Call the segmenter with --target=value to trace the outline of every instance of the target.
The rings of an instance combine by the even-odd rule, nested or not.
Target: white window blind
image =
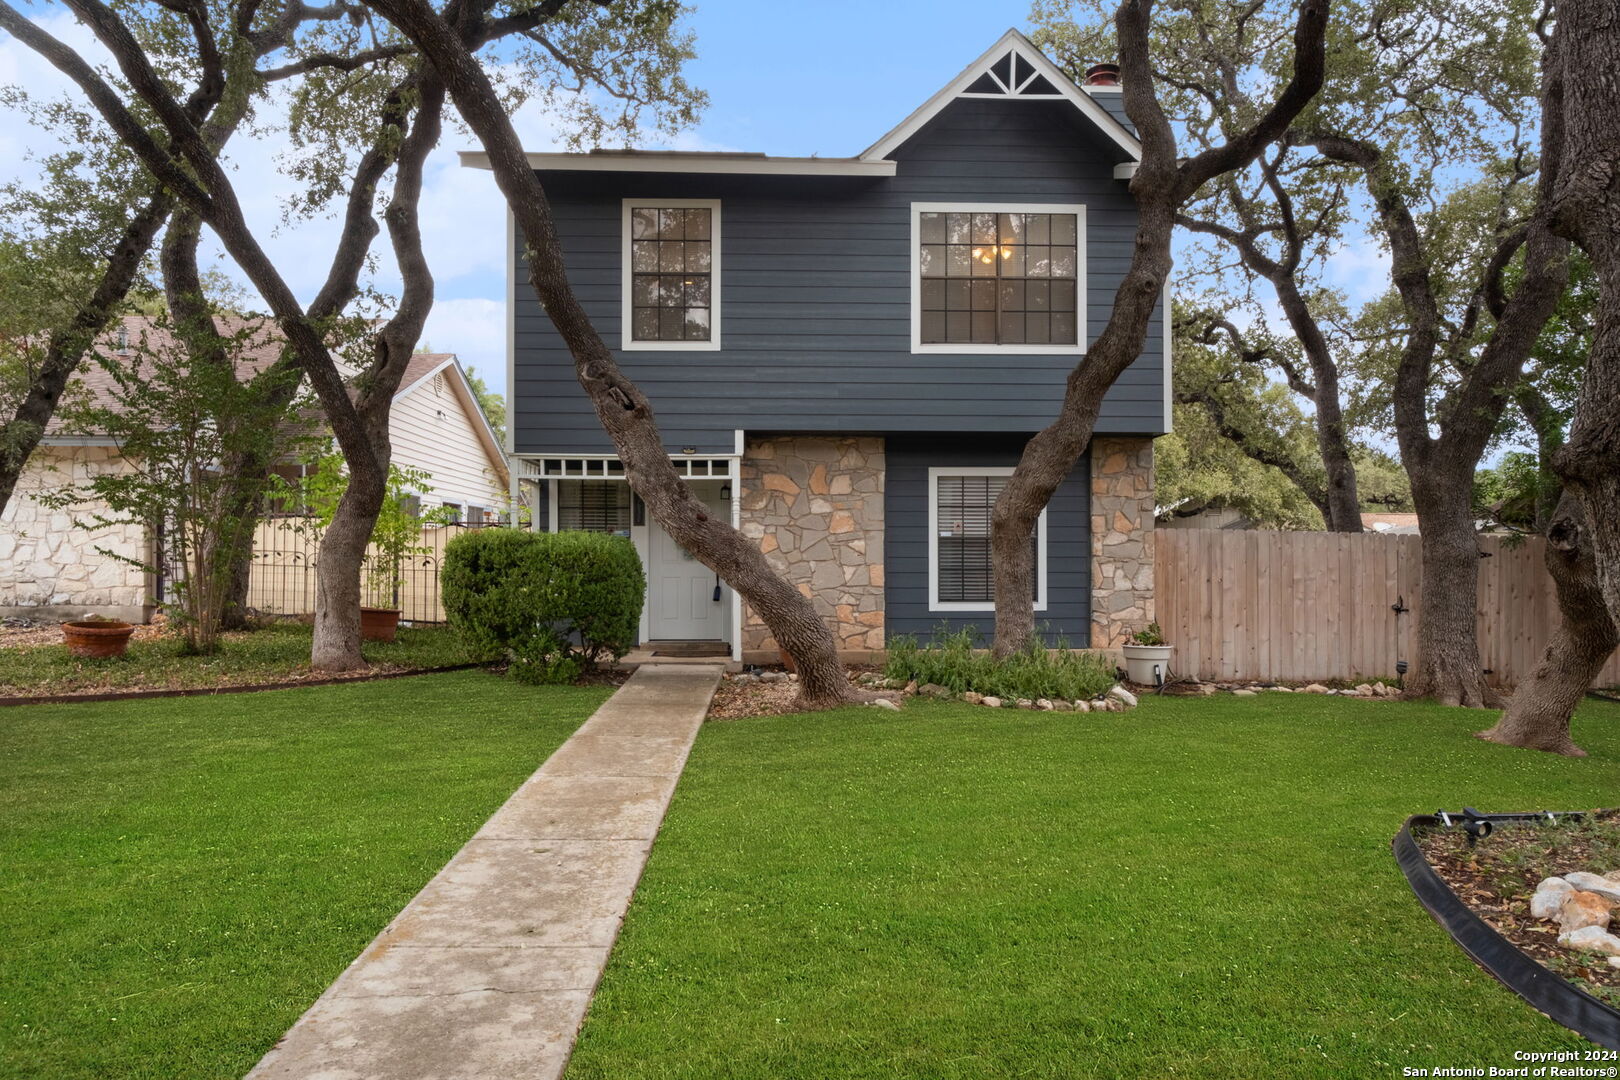
[[[584,531],[628,534],[631,522],[629,484],[620,481],[592,480],[559,481],[558,500],[558,528],[562,531]]]
[[[991,511],[1007,480],[1006,476],[954,475],[936,476],[937,599],[942,602],[994,602],[993,563],[991,551]],[[1038,533],[1031,536],[1035,566],[1040,560]],[[1034,585],[1034,598],[1039,599],[1038,579]]]

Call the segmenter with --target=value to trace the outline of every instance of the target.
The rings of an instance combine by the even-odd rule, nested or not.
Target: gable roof
[[[506,456],[494,431],[483,411],[457,356],[449,353],[417,353],[412,356],[402,377],[400,387],[393,399],[396,403],[431,383],[435,376],[444,375],[503,485],[509,482]]]
[[[735,152],[597,149],[582,153],[527,153],[527,162],[533,169],[577,172],[676,173],[882,177],[896,175],[896,163],[887,157],[957,98],[997,98],[1022,101],[1067,101],[1121,150],[1127,161],[1115,166],[1116,179],[1127,179],[1142,151],[1135,135],[1056,66],[1020,31],[1011,29],[952,81],[859,156],[839,158],[773,157],[758,153]],[[481,151],[463,151],[458,155],[462,167],[491,169],[488,153]]]
[[[167,352],[177,347],[172,332],[153,317],[133,315],[124,317],[101,334],[70,381],[68,396],[75,405],[118,410],[118,381],[97,357],[129,357],[127,362],[145,366],[141,357],[150,352]],[[262,317],[219,316],[215,321],[222,335],[239,338],[232,352],[238,381],[246,381],[278,361],[284,342],[273,320]],[[84,442],[109,445],[112,441],[101,433],[80,431],[56,411],[46,425],[46,442]]]
[[[1012,100],[1067,100],[1133,161],[1140,160],[1141,150],[1139,139],[1047,58],[1023,33],[1011,28],[1001,38],[942,89],[858,157],[865,162],[885,159],[957,98],[1004,98]]]
[[[455,353],[414,353],[408,363],[393,401],[397,402],[426,385],[430,385],[433,375],[444,374],[503,485],[507,482],[506,455],[480,406]],[[237,377],[244,381],[272,365],[280,357],[285,341],[274,321],[268,318],[224,316],[216,320],[222,334],[243,336],[234,354]],[[100,337],[95,347],[105,355],[130,358],[130,362],[140,364],[142,352],[173,349],[177,345],[171,332],[152,317],[127,315]],[[76,400],[100,408],[118,408],[117,379],[101,364],[90,359],[76,372],[72,384]],[[78,430],[56,413],[47,425],[44,445],[114,445],[114,441],[103,433]],[[322,428],[326,425],[318,410],[310,413],[310,423]]]

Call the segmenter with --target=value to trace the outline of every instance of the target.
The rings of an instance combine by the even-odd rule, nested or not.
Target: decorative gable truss
[[[958,96],[965,97],[994,97],[1013,96],[1061,98],[1063,94],[1028,60],[1023,58],[1014,47],[993,64]]]
[[[1120,150],[1122,159],[1114,167],[1116,179],[1130,179],[1140,159],[1140,144],[1136,136],[1057,67],[1023,34],[1014,29],[1009,31],[955,79],[864,152],[858,160],[871,163],[884,160],[957,98],[984,99],[990,98],[1029,101],[1068,101]]]

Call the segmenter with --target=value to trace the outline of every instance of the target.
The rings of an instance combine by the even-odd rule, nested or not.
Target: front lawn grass
[[[8,1078],[213,1078],[242,1076],[508,795],[608,696],[606,688],[528,687],[473,671],[395,680],[231,696],[19,707],[0,710],[0,1074]]]
[[[241,686],[321,677],[310,671],[311,626],[300,623],[271,623],[258,630],[225,634],[221,651],[213,656],[186,655],[177,635],[131,641],[125,658],[87,659],[71,656],[64,645],[47,645],[0,648],[0,697]],[[446,627],[401,628],[395,642],[364,642],[361,650],[376,672],[449,667],[489,659],[470,650],[458,633]]]
[[[1489,745],[1470,737],[1491,719],[1480,711],[1274,693],[1256,698],[1149,699],[1129,714],[1046,714],[914,701],[899,715],[868,708],[704,725],[582,1034],[567,1080],[658,1078],[849,1078],[1393,1077],[1405,1066],[1514,1066],[1513,1052],[1589,1048],[1478,970],[1419,906],[1390,855],[1390,840],[1407,814],[1470,804],[1485,810],[1573,809],[1620,803],[1620,706],[1583,705],[1574,735],[1593,755],[1580,761]]]

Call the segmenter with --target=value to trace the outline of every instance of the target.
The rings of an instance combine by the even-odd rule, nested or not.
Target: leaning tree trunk
[[[1569,494],[1562,498],[1547,533],[1546,564],[1555,584],[1561,618],[1538,665],[1518,688],[1496,726],[1479,733],[1480,738],[1510,746],[1547,751],[1568,756],[1586,756],[1570,737],[1570,724],[1573,713],[1620,641],[1620,632],[1610,614],[1597,580],[1595,563],[1579,501]]]
[[[1470,507],[1470,484],[1445,472],[1433,469],[1412,487],[1421,534],[1422,577],[1416,653],[1416,669],[1406,683],[1410,696],[1431,697],[1442,705],[1486,707],[1497,699],[1484,680],[1477,637],[1477,598],[1480,551]]]
[[[711,518],[707,506],[695,498],[671,462],[648,399],[621,370],[576,297],[568,280],[548,201],[491,81],[456,32],[423,0],[372,0],[372,5],[415,42],[449,90],[463,118],[488,153],[492,173],[523,235],[531,285],[574,360],[576,374],[625,468],[626,477],[655,520],[684,548],[733,587],[764,621],[779,645],[795,659],[799,674],[799,704],[819,709],[858,700],[838,657],[836,640],[807,597],[772,570],[759,548],[726,523]]]
[[[1563,80],[1557,116],[1564,137],[1553,201],[1555,231],[1575,241],[1591,257],[1600,288],[1593,343],[1567,443],[1554,457],[1554,467],[1567,487],[1579,500],[1587,518],[1597,580],[1611,617],[1620,623],[1620,79],[1620,19],[1611,0],[1560,0],[1553,46],[1561,61]]]
[[[1172,264],[1170,242],[1177,214],[1195,192],[1213,177],[1244,167],[1287,128],[1320,89],[1324,76],[1328,0],[1304,0],[1293,33],[1294,73],[1270,107],[1246,130],[1185,160],[1179,160],[1175,134],[1156,97],[1148,46],[1153,0],[1122,0],[1116,12],[1124,105],[1139,134],[1143,153],[1130,187],[1139,209],[1131,261],[1116,292],[1110,319],[1068,377],[1057,419],[1028,442],[991,513],[995,607],[995,654],[1004,657],[1025,648],[1033,637],[1034,554],[1029,539],[1042,511],[1089,444],[1105,393],[1142,351],[1152,311],[1160,299]]]
[[[49,335],[40,369],[10,417],[0,428],[0,513],[4,510],[29,459],[41,440],[65,390],[97,336],[113,319],[117,306],[122,303],[175,201],[164,191],[150,197],[126,225],[91,296],[78,308],[68,326]]]

